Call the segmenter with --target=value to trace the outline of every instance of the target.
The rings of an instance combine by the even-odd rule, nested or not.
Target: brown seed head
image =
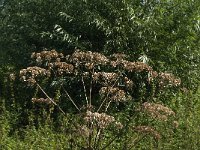
[[[145,111],[151,116],[158,119],[165,121],[167,120],[168,116],[175,116],[174,110],[173,112],[171,109],[160,104],[151,103],[145,102],[142,106]]]
[[[96,112],[94,113],[90,111],[88,111],[87,110],[86,115],[84,119],[85,121],[92,124],[97,126],[99,128],[103,129],[105,128],[112,123],[115,122],[115,118],[112,116],[108,115],[104,113],[98,113]]]
[[[52,103],[48,98],[44,99],[46,98],[32,98],[32,102],[35,103],[39,103],[52,104]]]

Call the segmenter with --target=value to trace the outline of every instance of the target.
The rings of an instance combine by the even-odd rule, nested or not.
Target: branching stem
[[[57,106],[62,113],[65,114],[65,113],[60,107],[53,99],[48,96],[48,95],[38,83],[36,83],[37,85],[40,89],[51,102],[56,106]]]
[[[107,88],[107,93],[103,101],[99,107],[97,111],[98,112],[99,112],[103,105],[106,101],[107,100],[110,93],[110,91],[108,87]],[[118,80],[118,78],[117,78],[114,83],[111,87],[112,89],[114,87]]]

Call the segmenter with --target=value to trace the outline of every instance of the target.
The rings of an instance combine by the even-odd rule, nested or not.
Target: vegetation
[[[0,6],[0,32],[0,119],[0,149],[125,149],[196,149],[200,146],[199,135],[200,109],[199,72],[200,68],[199,35],[200,27],[199,15],[200,2],[188,0],[154,0],[150,1],[136,0],[121,0],[117,1],[111,0],[55,0],[4,0]]]

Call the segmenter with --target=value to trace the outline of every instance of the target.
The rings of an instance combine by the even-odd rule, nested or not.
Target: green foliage
[[[176,112],[179,124],[179,127],[175,130],[171,131],[175,134],[172,136],[170,136],[166,134],[166,141],[161,144],[161,146],[165,149],[195,149],[199,149],[200,142],[199,137],[200,130],[199,129],[200,125],[199,124],[200,118],[199,116],[200,104],[199,100],[200,96],[199,89],[196,94],[190,91],[186,91],[182,93],[178,93],[175,97],[171,102],[171,106]]]
[[[106,52],[110,54],[118,51],[131,54],[133,60],[146,57],[149,63],[157,70],[172,72],[182,78],[184,82],[184,86],[191,88],[195,88],[199,79],[197,74],[199,69],[199,54],[198,50],[199,44],[199,2],[187,0],[181,1],[176,0],[174,1],[163,0],[159,1],[155,0],[151,1],[134,1],[124,0],[120,1],[108,0],[99,1],[83,0],[60,0],[56,1],[42,0],[11,0],[7,0],[1,8],[1,42],[2,49],[7,56],[10,56],[11,61],[17,62],[22,66],[23,63],[28,61],[28,55],[33,51],[37,51],[43,48],[51,48],[62,49],[68,53],[75,48],[85,49],[95,51]]]
[[[1,140],[0,148],[5,150],[16,149],[20,150],[29,149],[36,150],[47,149],[51,150],[60,149],[58,150],[70,149],[70,145],[67,144],[67,141],[70,139],[62,133],[56,133],[51,130],[48,126],[46,126],[36,130],[34,127],[25,129],[22,131],[20,131],[24,134],[22,138],[20,135],[22,133],[15,132],[13,137],[5,137],[5,138]]]
[[[199,92],[196,94],[182,93],[178,93],[173,99],[170,107],[176,111],[176,115],[178,119],[179,124],[178,128],[174,129],[169,127],[168,123],[164,124],[160,124],[159,122],[154,122],[154,126],[161,133],[162,137],[157,143],[152,137],[145,136],[147,137],[143,138],[137,134],[132,134],[132,131],[126,130],[127,136],[121,136],[121,138],[116,140],[108,149],[123,149],[125,145],[123,139],[127,137],[133,138],[129,139],[134,145],[134,149],[138,150],[142,149],[146,150],[153,149],[189,149],[194,150],[198,149],[200,145],[199,128],[199,123],[200,119],[199,114],[200,107],[199,98],[200,97]],[[64,120],[59,118],[64,124],[60,126],[55,126],[61,128],[60,132],[59,130],[55,131],[50,125],[41,126],[37,129],[30,126],[25,129],[13,132],[12,130],[9,135],[10,126],[8,122],[9,117],[9,113],[5,114],[1,114],[0,133],[0,149],[28,149],[32,148],[33,150],[42,149],[70,149],[70,143],[72,137],[69,131],[69,125],[73,123],[69,121],[71,119],[67,118]],[[113,133],[107,133],[108,135]],[[144,121],[143,119],[139,121]],[[2,118],[4,115],[4,119]],[[75,149],[75,147],[72,148]]]

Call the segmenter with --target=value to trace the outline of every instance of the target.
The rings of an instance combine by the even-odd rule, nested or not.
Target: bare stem
[[[95,143],[95,147],[97,150],[100,142],[100,138],[102,130],[100,129],[99,129],[96,135],[94,145]]]
[[[90,87],[90,89],[89,102],[90,107],[92,103],[92,89],[93,79],[91,74]],[[92,74],[94,74],[94,68],[91,73]]]
[[[105,111],[106,113],[110,105],[112,100],[111,99],[106,107]]]
[[[37,85],[40,89],[51,102],[56,106],[57,106],[62,113],[65,114],[65,113],[60,107],[53,99],[48,96],[48,95],[38,83],[37,84]]]
[[[105,102],[107,100],[110,93],[110,91],[107,86],[107,94],[104,99],[100,106],[99,107],[97,111],[98,113]],[[112,89],[114,87],[118,80],[118,78],[117,78],[114,83],[111,87]]]
[[[93,124],[89,123],[89,128],[91,132],[89,132],[88,146],[90,149],[92,146],[92,140],[93,134],[92,125]]]
[[[80,112],[80,110],[71,97],[64,87],[62,86],[63,89],[66,94],[72,103],[79,112]]]
[[[82,80],[84,92],[86,100],[87,106],[88,104],[88,100],[86,88],[85,83],[83,78],[82,76]]]

